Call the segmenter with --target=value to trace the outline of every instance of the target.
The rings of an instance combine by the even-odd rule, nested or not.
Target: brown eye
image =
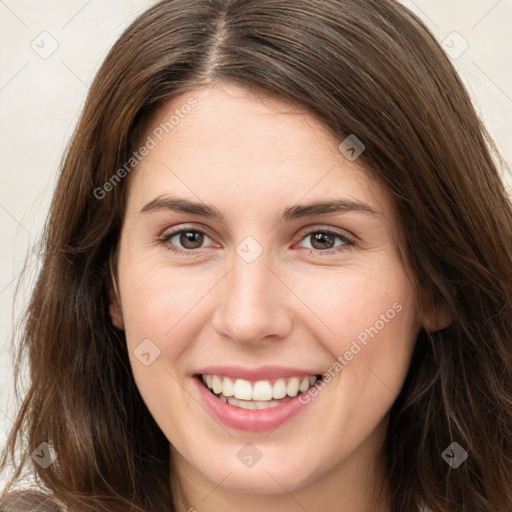
[[[314,249],[320,250],[329,249],[334,247],[335,241],[335,236],[329,233],[322,232],[318,232],[310,235],[311,244]]]
[[[355,245],[355,240],[352,239],[343,232],[337,232],[327,229],[315,229],[317,230],[306,232],[300,241],[305,244],[303,247],[312,251],[316,251],[316,254],[332,254]]]
[[[210,239],[203,231],[192,229],[178,229],[167,234],[160,240],[168,249],[176,253],[198,252],[197,249],[201,249],[205,239]]]
[[[201,246],[204,240],[204,233],[197,231],[187,230],[189,231],[181,231],[179,238],[179,241],[182,246],[187,249],[195,249]]]

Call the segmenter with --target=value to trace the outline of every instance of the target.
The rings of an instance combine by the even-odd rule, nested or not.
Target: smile
[[[259,380],[254,382],[244,379],[233,379],[229,377],[217,375],[207,375],[203,374],[201,378],[206,387],[222,401],[236,407],[247,409],[265,409],[274,407],[287,402],[309,390],[317,380],[317,376],[313,375],[302,377],[281,378],[269,380]]]
[[[282,427],[307,408],[314,407],[311,400],[303,400],[300,396],[309,391],[322,377],[322,373],[312,369],[296,368],[280,366],[261,366],[257,368],[229,365],[231,366],[212,366],[199,368],[191,375],[195,393],[199,401],[219,423],[238,430],[253,431],[267,431]]]

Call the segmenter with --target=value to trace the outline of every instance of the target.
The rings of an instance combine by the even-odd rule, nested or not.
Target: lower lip
[[[273,430],[289,421],[304,409],[308,405],[301,402],[297,397],[281,405],[266,409],[254,409],[250,410],[236,407],[222,401],[207,388],[197,376],[193,378],[204,403],[215,418],[226,426],[241,430],[252,431],[264,431]]]

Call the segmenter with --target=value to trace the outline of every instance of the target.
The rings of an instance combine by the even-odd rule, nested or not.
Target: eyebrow
[[[359,212],[372,215],[379,215],[375,210],[365,203],[356,200],[340,199],[309,203],[301,205],[296,205],[285,208],[277,218],[277,222],[286,221],[317,215],[332,213]],[[184,199],[167,196],[159,196],[143,206],[140,213],[147,213],[160,210],[169,210],[183,213],[187,213],[213,219],[224,220],[225,218],[222,212],[216,208],[205,204]]]

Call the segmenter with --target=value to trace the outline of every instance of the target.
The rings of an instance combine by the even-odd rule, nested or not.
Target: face
[[[405,379],[419,325],[416,289],[397,254],[392,235],[395,224],[388,195],[370,174],[338,149],[340,142],[312,117],[273,97],[259,98],[231,85],[215,88],[196,89],[171,99],[152,121],[142,142],[149,149],[130,178],[126,211],[120,240],[117,272],[120,303],[110,306],[115,325],[125,330],[134,377],[147,407],[172,445],[173,451],[191,473],[216,483],[226,474],[222,487],[237,491],[273,493],[304,488],[330,476],[355,461],[370,460],[382,443],[388,412]]]

